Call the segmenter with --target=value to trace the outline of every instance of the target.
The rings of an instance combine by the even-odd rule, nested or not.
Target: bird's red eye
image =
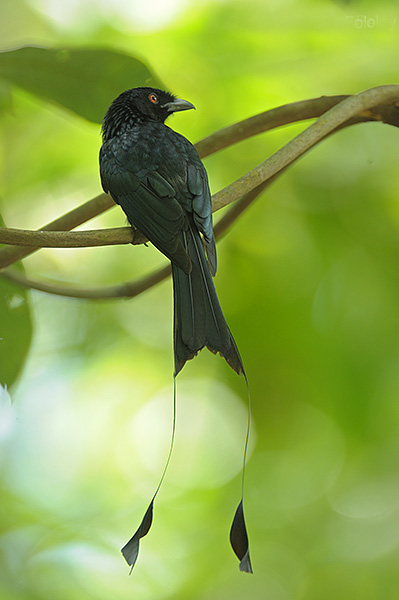
[[[149,96],[150,103],[151,102],[155,104],[159,103],[158,102],[158,98],[156,94],[152,93]]]

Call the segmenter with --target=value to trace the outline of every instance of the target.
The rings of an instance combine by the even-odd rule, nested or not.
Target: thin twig
[[[26,277],[20,273],[9,269],[2,273],[3,277],[13,282],[26,288],[33,289],[55,295],[82,299],[101,300],[128,298],[133,298],[167,278],[171,272],[170,264],[165,267],[154,272],[140,279],[113,286],[103,287],[79,287],[64,285],[60,285],[53,282],[48,283],[31,279]]]

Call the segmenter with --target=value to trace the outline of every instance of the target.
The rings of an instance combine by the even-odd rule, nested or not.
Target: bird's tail
[[[174,334],[175,376],[179,373],[186,361],[195,357],[200,350],[206,346],[211,352],[220,354],[237,374],[244,373],[244,367],[237,346],[224,317],[216,292],[205,254],[203,242],[194,225],[183,233],[185,248],[191,259],[192,265],[191,273],[187,273],[172,263],[172,268],[174,292]]]

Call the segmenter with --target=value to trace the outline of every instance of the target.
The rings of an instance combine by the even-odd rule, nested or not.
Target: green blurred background
[[[137,527],[162,471],[170,437],[172,408],[172,288],[169,280],[132,301],[91,302],[25,292],[2,282],[2,336],[14,351],[2,354],[2,384],[14,381],[0,394],[0,598],[6,600],[238,599],[293,600],[399,598],[399,205],[398,132],[392,127],[370,122],[336,134],[295,165],[244,214],[219,244],[218,295],[243,357],[250,384],[253,406],[253,426],[246,480],[246,516],[255,576],[241,575],[228,542],[229,527],[240,493],[240,471],[246,419],[246,386],[221,359],[205,351],[179,374],[177,437],[172,462],[157,502],[153,529],[142,541],[139,561],[131,578],[119,550]],[[238,1],[80,0],[1,0],[0,38],[2,51],[29,44],[59,48],[109,49],[141,59],[166,87],[197,105],[197,111],[172,117],[170,125],[194,141],[238,120],[285,103],[327,94],[355,93],[370,87],[398,81],[399,15],[397,1],[259,0]],[[0,84],[0,211],[7,226],[34,229],[100,193],[97,153],[101,142],[98,124],[46,99],[46,86],[39,81],[36,92],[12,83],[14,70]],[[26,272],[33,277],[96,287],[135,278],[167,262],[155,249],[145,246],[66,250],[42,250],[24,261]],[[304,127],[303,123],[261,135],[206,159],[212,191],[220,189],[269,156]],[[104,87],[111,98],[122,92],[109,76],[111,66],[92,77],[85,71],[73,93],[78,106]],[[117,207],[86,227],[120,226],[126,221]],[[24,370],[15,378],[33,329],[33,337]],[[27,70],[34,83],[43,74],[33,66]]]

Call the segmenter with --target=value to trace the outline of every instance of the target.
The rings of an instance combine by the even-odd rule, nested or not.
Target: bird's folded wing
[[[131,224],[138,229],[166,256],[184,271],[188,273],[191,269],[191,261],[182,243],[182,233],[188,226],[187,218],[182,206],[176,198],[176,193],[171,184],[156,171],[141,170],[136,173],[126,169],[111,160],[107,162],[103,161],[102,174],[102,182],[105,192],[112,188],[112,196],[115,202],[121,205]]]
[[[215,241],[214,239],[212,217],[212,204],[207,174],[201,162],[198,164],[189,164],[187,168],[187,185],[188,189],[192,195],[191,208],[193,214],[194,222],[197,228],[204,236],[210,270],[213,276],[216,274],[217,264]]]

